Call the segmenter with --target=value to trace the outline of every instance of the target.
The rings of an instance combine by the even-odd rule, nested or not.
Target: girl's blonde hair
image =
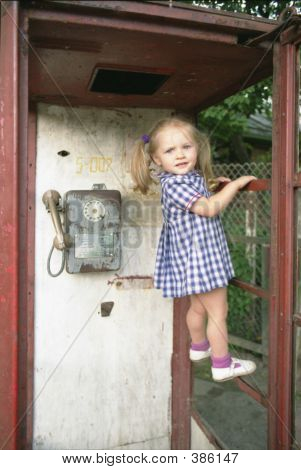
[[[133,181],[136,185],[134,188],[135,191],[139,190],[142,194],[147,194],[150,186],[154,181],[151,175],[150,167],[152,160],[152,156],[155,152],[157,147],[157,137],[160,132],[169,127],[179,127],[185,134],[185,130],[190,139],[197,145],[198,151],[197,160],[195,169],[199,171],[205,179],[209,191],[213,191],[218,184],[214,181],[211,159],[211,151],[208,137],[202,133],[186,118],[174,116],[162,119],[157,122],[148,135],[150,141],[146,144],[141,137],[137,142],[134,147],[131,163],[131,173]],[[148,150],[145,149],[148,144]]]

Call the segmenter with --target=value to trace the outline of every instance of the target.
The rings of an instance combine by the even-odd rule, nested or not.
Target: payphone
[[[104,184],[93,185],[92,190],[71,190],[66,193],[63,202],[59,193],[54,190],[49,190],[44,193],[43,199],[46,209],[50,212],[56,233],[51,250],[48,257],[47,265],[48,273],[53,277],[58,276],[63,271],[66,260],[66,271],[71,274],[117,270],[120,268],[121,256],[121,242],[120,238],[121,224],[121,193],[116,190],[107,190]],[[50,264],[51,257],[54,247],[62,251],[62,265],[58,273],[52,274]],[[64,220],[62,225],[60,213],[62,213]]]

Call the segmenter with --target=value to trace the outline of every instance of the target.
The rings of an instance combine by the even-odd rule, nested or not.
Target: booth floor
[[[193,389],[193,405],[200,415],[203,422],[206,426],[218,439],[225,449],[233,450],[248,449],[257,450],[267,449],[267,411],[264,407],[239,389],[236,383],[232,380],[221,383],[213,382],[211,378],[210,365],[210,361],[205,361],[202,363],[193,365],[193,374],[194,378]],[[257,365],[257,371],[247,378],[251,386],[258,389],[265,395],[267,394],[267,367],[255,358]]]

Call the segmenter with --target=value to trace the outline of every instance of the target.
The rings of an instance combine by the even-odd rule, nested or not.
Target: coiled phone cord
[[[54,245],[52,245],[51,249],[48,256],[47,263],[47,270],[48,274],[52,277],[56,277],[60,275],[64,269],[65,261],[65,250],[62,250],[62,262],[60,270],[55,274],[54,275],[51,271],[50,263],[52,254],[54,249]]]

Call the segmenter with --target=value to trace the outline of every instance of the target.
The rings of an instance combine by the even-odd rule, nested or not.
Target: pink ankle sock
[[[212,367],[217,368],[223,368],[230,367],[232,360],[230,353],[229,352],[226,356],[222,357],[218,357],[218,358],[211,356]],[[239,363],[235,363],[235,368],[240,367],[240,365]]]
[[[232,360],[230,355],[229,352],[226,356],[222,357],[215,357],[211,356],[212,367],[217,368],[223,368],[230,367]]]
[[[206,351],[208,350],[210,345],[208,340],[206,339],[199,343],[191,343],[191,350],[198,351]]]

